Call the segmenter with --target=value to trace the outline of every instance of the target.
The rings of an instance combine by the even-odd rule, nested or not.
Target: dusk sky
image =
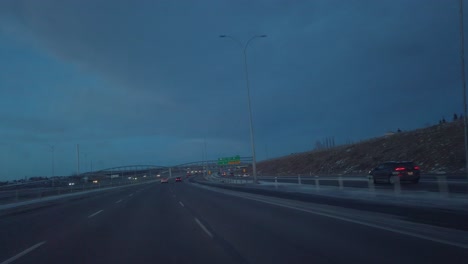
[[[265,34],[269,36],[252,41],[247,51],[257,155],[260,160],[313,149],[315,141],[334,136],[337,144],[385,135],[387,131],[409,130],[435,124],[443,117],[450,121],[453,114],[463,112],[460,65],[459,0],[316,0],[312,1],[272,0],[176,0],[159,1],[87,0],[0,0],[0,180],[37,176],[50,176],[52,172],[52,155],[49,145],[55,145],[55,175],[70,175],[76,172],[76,144],[80,144],[81,171],[90,171],[91,160],[95,170],[134,164],[162,165],[167,166],[202,160],[204,142],[206,138],[208,159],[234,155],[251,156],[247,97],[242,52],[238,44],[227,38],[218,38],[222,34],[230,35],[244,42],[254,35]]]

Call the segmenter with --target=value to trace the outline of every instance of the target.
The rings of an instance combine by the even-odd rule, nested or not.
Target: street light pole
[[[80,174],[80,157],[79,144],[76,145],[77,155],[77,176],[81,175]]]
[[[247,63],[247,49],[250,42],[254,39],[259,38],[264,38],[268,35],[257,35],[252,37],[247,41],[245,45],[244,45],[238,40],[228,35],[220,35],[219,38],[229,38],[237,43],[243,48],[244,66],[245,73],[246,79],[247,94],[248,104],[249,117],[250,133],[251,144],[252,158],[252,171],[253,179],[254,183],[257,183],[256,157],[254,135],[253,122],[251,105],[250,90],[250,86],[248,70]]]
[[[54,185],[55,169],[55,154],[54,156],[55,146],[53,145],[47,145],[50,147],[52,154],[52,185]]]
[[[465,154],[465,165],[466,175],[468,178],[468,130],[467,109],[466,86],[465,70],[464,47],[464,28],[463,23],[464,25],[463,6],[463,0],[460,0],[460,5],[459,9],[460,15],[460,50],[461,68],[461,72],[463,91],[463,95],[464,127]]]
[[[207,165],[207,151],[206,136],[204,139],[204,144],[203,159],[204,159],[203,162],[203,176],[206,177]]]
[[[56,176],[55,175],[55,173],[54,170],[55,172],[54,165],[55,161],[53,160],[55,160],[54,156],[55,146],[53,145],[49,145],[50,148],[52,153],[52,177]]]

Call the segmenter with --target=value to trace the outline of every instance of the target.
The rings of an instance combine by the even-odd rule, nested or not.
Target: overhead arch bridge
[[[82,177],[87,177],[89,181],[90,179],[118,178],[129,178],[154,177],[158,175],[170,175],[171,173],[184,173],[187,171],[195,170],[200,171],[205,169],[208,170],[217,171],[230,168],[232,169],[250,166],[252,161],[252,157],[241,157],[239,164],[219,165],[217,160],[210,160],[190,162],[172,166],[148,165],[131,165],[121,166],[104,169],[97,171],[92,171],[79,174]]]
[[[198,161],[181,164],[177,165],[172,168],[176,168],[180,170],[201,170],[204,168],[211,170],[217,170],[229,168],[246,167],[251,165],[252,163],[252,157],[240,157],[240,163],[235,164],[219,165],[218,160],[214,160]]]

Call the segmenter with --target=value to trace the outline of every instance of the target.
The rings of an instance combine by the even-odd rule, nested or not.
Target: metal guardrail
[[[51,196],[86,191],[103,188],[127,185],[144,182],[157,179],[155,177],[140,177],[135,180],[134,178],[130,179],[126,178],[101,180],[97,182],[84,182],[74,183],[72,186],[67,184],[72,181],[66,181],[66,186],[64,181],[56,181],[53,183],[49,180],[44,181],[30,182],[19,184],[5,185],[0,187],[0,204],[6,204],[30,200]]]
[[[397,196],[403,193],[425,192],[436,193],[442,197],[448,197],[451,195],[468,195],[468,181],[465,179],[449,179],[444,175],[426,175],[427,179],[422,176],[421,181],[417,184],[401,182],[397,176],[392,184],[388,184],[382,183],[376,184],[367,176],[354,176],[350,177],[342,176],[303,176],[299,175],[295,177],[289,176],[267,176],[259,177],[259,182],[270,183],[276,189],[282,188],[285,184],[291,187],[307,186],[312,188],[317,191],[326,188],[330,191],[330,188],[337,188],[334,190],[341,191],[346,189],[353,190],[359,189],[366,190],[372,195],[376,195],[376,190],[384,190],[393,192]],[[205,176],[205,180],[217,183],[244,185],[253,183],[252,177],[226,176],[222,177],[217,175]]]

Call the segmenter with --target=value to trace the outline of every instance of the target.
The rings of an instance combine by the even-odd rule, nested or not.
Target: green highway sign
[[[218,158],[218,165],[227,165],[240,164],[240,157],[238,154],[237,156],[231,157]]]

